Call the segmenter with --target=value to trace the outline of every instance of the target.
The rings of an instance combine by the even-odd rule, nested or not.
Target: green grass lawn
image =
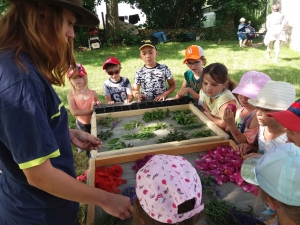
[[[262,43],[262,39],[258,38],[253,40],[255,47],[249,47],[242,49],[239,48],[238,41],[223,41],[219,44],[209,41],[193,42],[157,44],[158,53],[157,62],[167,65],[170,69],[176,82],[177,87],[176,91],[171,95],[174,96],[181,86],[183,79],[183,73],[187,70],[187,66],[182,63],[183,62],[185,49],[192,44],[200,45],[204,50],[207,61],[207,65],[211,63],[218,62],[225,64],[228,69],[230,77],[238,83],[242,75],[246,72],[251,70],[255,70],[263,72],[269,75],[274,81],[285,81],[293,84],[297,92],[297,99],[300,95],[300,71],[299,67],[300,63],[300,53],[294,51],[283,45],[280,52],[277,65],[271,60],[265,59],[266,48]],[[104,102],[103,89],[103,82],[109,77],[102,69],[102,64],[105,58],[109,56],[116,56],[121,62],[122,69],[121,76],[127,77],[133,85],[135,71],[144,65],[139,56],[138,46],[129,47],[123,46],[116,46],[118,47],[103,48],[86,52],[76,53],[76,58],[79,63],[83,64],[88,74],[89,88],[97,92],[100,100]],[[81,175],[88,167],[88,161],[85,154],[77,154],[77,150],[73,147],[76,173]],[[65,87],[55,87],[56,90],[68,110],[67,95],[70,89],[67,81]],[[69,122],[70,128],[75,128],[75,118],[69,113]],[[79,213],[79,217],[83,222],[84,214],[83,205]]]

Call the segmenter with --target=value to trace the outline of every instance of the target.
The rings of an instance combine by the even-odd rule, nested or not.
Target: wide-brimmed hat
[[[188,60],[197,60],[201,58],[203,55],[203,57],[205,56],[204,51],[200,46],[196,45],[192,45],[188,47],[185,51],[185,58],[183,62],[184,63]]]
[[[33,1],[40,2],[53,5],[59,6],[63,8],[67,9],[76,14],[78,18],[77,17],[78,21],[77,20],[76,25],[85,26],[95,26],[99,24],[100,22],[97,15],[86,9],[87,8],[82,7],[82,0],[31,0]],[[12,2],[12,0],[7,0],[10,1]]]
[[[295,101],[295,97],[296,93],[294,86],[289,83],[281,81],[268,81],[262,89],[258,95],[257,98],[254,98],[248,99],[248,102],[256,107],[277,111],[285,110]]]
[[[175,224],[190,218],[199,213],[205,208],[201,201],[202,197],[202,187],[199,175],[195,169],[183,156],[164,155],[162,154],[153,156],[138,172],[136,175],[136,194],[142,208],[150,217],[157,221],[168,224]],[[190,211],[179,213],[178,206],[192,199],[196,200],[194,206]]]
[[[268,116],[273,117],[283,126],[288,129],[291,130],[300,132],[300,99],[299,99],[291,105],[288,109],[283,111],[267,114]]]
[[[249,98],[257,98],[258,95],[267,82],[271,80],[271,79],[268,75],[261,72],[255,71],[250,71],[248,72],[247,72],[242,76],[238,85],[235,89],[233,89],[232,93],[239,94]]]
[[[252,184],[258,185],[262,189],[269,195],[275,199],[279,201],[288,205],[296,206],[300,206],[300,159],[300,148],[292,143],[285,143],[278,146],[269,151],[265,154],[260,156],[253,156],[246,159],[243,163],[241,169],[241,175],[244,180]]]

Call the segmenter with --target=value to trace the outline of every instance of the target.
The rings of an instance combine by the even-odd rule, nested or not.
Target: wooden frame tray
[[[213,136],[201,138],[197,138],[181,141],[171,142],[160,144],[149,144],[141,146],[134,147],[116,150],[113,151],[99,152],[96,150],[91,151],[92,158],[99,157],[104,157],[113,155],[126,154],[130,152],[133,153],[135,152],[159,149],[171,147],[173,148],[178,146],[195,144],[198,143],[203,143],[221,140],[225,140],[229,138],[229,135],[210,120],[196,107],[191,103],[187,104],[177,105],[176,106],[160,107],[159,109],[165,110],[169,109],[170,111],[183,110],[189,110],[195,115],[204,123],[206,124],[209,129],[216,134]],[[91,133],[97,137],[97,121],[101,118],[109,116],[116,118],[120,118],[125,117],[142,115],[146,112],[157,108],[148,108],[144,109],[125,111],[99,114],[93,113],[91,121]]]
[[[178,146],[176,147],[147,150],[138,152],[129,152],[119,155],[106,156],[99,158],[91,158],[89,162],[88,181],[88,186],[95,186],[95,170],[97,167],[125,163],[129,162],[133,162],[146,156],[147,155],[163,154],[174,155],[182,155],[192,153],[200,153],[209,150],[214,149],[220,146],[232,146],[235,150],[236,144],[231,140],[222,140],[220,141],[216,141],[205,143],[201,143],[188,145]],[[86,223],[84,224],[89,225],[95,222],[96,216],[96,205],[87,205]],[[133,171],[132,169],[132,173],[136,173]],[[190,163],[194,164],[193,162]],[[248,194],[250,193],[245,193]]]

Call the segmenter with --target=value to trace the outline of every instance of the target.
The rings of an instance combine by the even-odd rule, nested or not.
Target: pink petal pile
[[[235,183],[242,188],[245,192],[251,192],[257,196],[258,191],[256,186],[248,183],[242,179],[240,172],[243,160],[238,151],[233,150],[232,146],[220,146],[213,150],[209,150],[206,154],[200,154],[198,155],[200,159],[196,159],[195,162],[196,166],[195,167],[198,171],[207,173],[214,176],[218,185],[222,185],[222,183],[230,181]]]

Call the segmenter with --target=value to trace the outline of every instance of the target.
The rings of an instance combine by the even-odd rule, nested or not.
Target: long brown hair
[[[14,0],[6,14],[1,17],[0,22],[0,50],[11,51],[15,51],[14,59],[17,65],[21,67],[27,74],[28,71],[24,64],[20,61],[20,54],[25,51],[30,56],[33,63],[39,70],[44,77],[52,84],[60,86],[65,84],[65,75],[70,65],[74,65],[75,63],[73,48],[73,40],[69,39],[69,44],[66,43],[62,35],[63,13],[63,8],[46,4],[43,4],[33,1]],[[41,13],[41,9],[47,11],[47,16],[49,16],[49,21],[52,21],[47,28],[52,37],[49,37],[43,33],[41,27],[44,26],[43,21],[43,15]],[[49,39],[53,40],[50,44]]]

